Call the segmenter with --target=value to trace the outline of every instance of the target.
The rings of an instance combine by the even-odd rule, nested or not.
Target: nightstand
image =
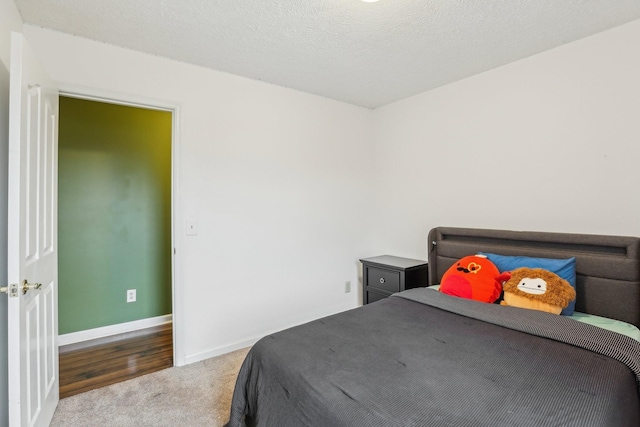
[[[371,303],[387,297],[394,293],[413,288],[427,286],[428,280],[428,266],[427,261],[417,260],[387,255],[383,255],[370,258],[360,259],[363,265],[363,304]]]

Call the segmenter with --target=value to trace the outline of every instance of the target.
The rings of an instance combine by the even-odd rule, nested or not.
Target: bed
[[[452,297],[429,287],[438,284],[444,272],[460,258],[480,252],[555,259],[575,258],[576,311],[623,323],[633,329],[640,326],[640,238],[632,237],[439,227],[431,230],[428,239],[429,277],[425,287],[408,290],[367,305],[266,336],[253,346],[241,367],[235,387],[228,426],[572,426],[640,426],[640,343],[632,337],[564,316]]]

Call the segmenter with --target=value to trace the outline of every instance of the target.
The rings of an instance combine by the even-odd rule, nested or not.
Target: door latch
[[[9,297],[18,297],[19,295],[19,285],[17,284],[11,284],[11,285],[4,287],[0,287],[0,294],[3,293],[7,293]]]

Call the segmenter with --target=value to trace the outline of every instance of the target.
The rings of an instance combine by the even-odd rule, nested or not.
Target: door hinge
[[[0,287],[0,294],[2,293],[6,293],[11,297],[18,297],[19,295],[19,288],[18,284],[12,284],[7,287]]]

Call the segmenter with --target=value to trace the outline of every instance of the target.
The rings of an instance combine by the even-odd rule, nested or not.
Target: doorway
[[[92,343],[103,334],[108,341],[113,341],[113,330],[122,335],[135,331],[136,325],[147,324],[155,319],[163,323],[172,316],[172,261],[172,132],[173,111],[121,104],[65,95],[60,95],[58,162],[58,220],[59,336],[64,337],[89,335]]]

